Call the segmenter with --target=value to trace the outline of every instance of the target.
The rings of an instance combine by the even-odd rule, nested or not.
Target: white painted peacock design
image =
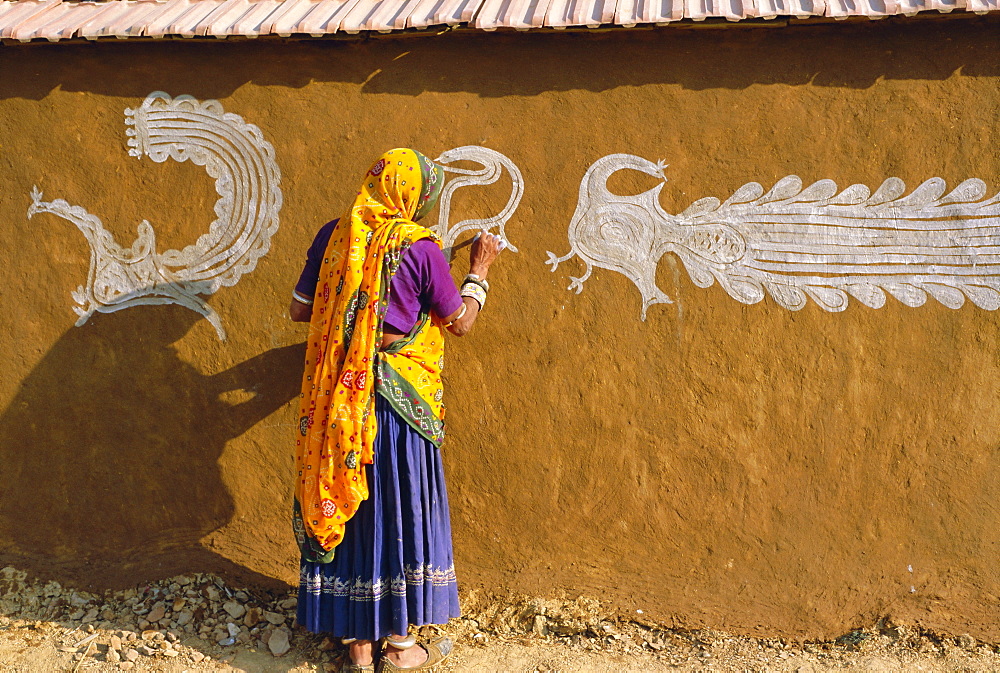
[[[641,319],[652,304],[672,302],[655,284],[657,263],[668,252],[679,257],[694,284],[705,289],[717,281],[733,299],[752,305],[768,295],[788,310],[802,309],[810,298],[826,311],[843,311],[851,296],[870,308],[883,307],[887,293],[909,307],[923,306],[929,296],[949,308],[959,308],[967,300],[986,310],[1000,309],[1000,194],[986,199],[986,185],[979,179],[967,179],[948,193],[942,178],[928,179],[909,194],[899,178],[888,178],[874,193],[859,183],[840,191],[832,180],[821,180],[805,187],[797,176],[784,177],[767,192],[755,181],[744,185],[723,203],[711,197],[698,200],[678,216],[663,211],[657,198],[666,181],[663,162],[654,163],[634,155],[616,154],[601,158],[588,169],[581,184],[578,205],[568,229],[571,252],[561,257],[548,252],[551,269],[577,255],[587,266],[582,277],[571,277],[570,287],[579,293],[595,266],[618,272],[630,279],[642,294]],[[637,196],[619,196],[606,189],[609,175],[623,169],[638,170],[664,182]]]
[[[442,239],[445,250],[449,253],[461,232],[472,230],[488,231],[494,227],[498,227],[497,234],[505,244],[505,248],[517,253],[517,249],[507,238],[505,225],[516,210],[523,194],[523,178],[517,166],[506,156],[494,150],[479,146],[463,146],[445,152],[434,161],[443,165],[445,171],[459,175],[446,181],[439,200],[439,224],[432,228]],[[452,197],[455,191],[462,187],[477,185],[482,186],[495,183],[502,173],[505,168],[511,178],[512,190],[507,203],[500,213],[490,218],[464,220],[452,225],[448,224]],[[447,165],[457,161],[471,161],[481,164],[481,169],[465,169]]]
[[[162,92],[153,92],[138,108],[125,110],[129,155],[164,162],[168,159],[202,166],[213,179],[219,198],[213,207],[217,217],[206,234],[184,249],[157,252],[154,228],[145,220],[138,225],[137,237],[129,249],[119,245],[98,217],[63,200],[45,202],[39,189],[33,189],[28,218],[40,213],[51,213],[74,223],[87,239],[91,252],[87,284],[72,293],[80,327],[96,312],[108,313],[139,305],[178,304],[202,314],[214,327],[221,341],[227,337],[219,316],[200,296],[237,283],[269,250],[271,238],[278,228],[282,197],[280,175],[272,145],[265,140],[260,129],[232,113],[227,113],[216,100],[200,102],[187,94],[173,98]]]

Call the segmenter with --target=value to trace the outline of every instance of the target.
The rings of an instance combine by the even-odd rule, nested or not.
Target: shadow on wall
[[[0,416],[0,560],[0,564],[13,563],[43,578],[52,577],[97,589],[120,588],[153,577],[164,577],[186,572],[216,572],[264,587],[278,586],[275,580],[249,571],[200,546],[200,538],[226,524],[233,515],[233,501],[221,478],[218,460],[228,441],[236,438],[298,394],[299,377],[281,374],[298,371],[304,356],[304,343],[267,351],[216,375],[205,375],[179,358],[172,346],[201,317],[181,307],[142,307],[105,315],[82,328],[70,328],[24,381],[9,407]],[[232,406],[219,397],[230,390],[252,393],[249,400]],[[92,586],[95,579],[108,582],[106,586]]]
[[[675,27],[597,32],[505,34],[462,33],[391,38],[296,41],[262,38],[249,42],[231,41],[193,42],[176,40],[123,44],[108,42],[0,48],[0,72],[19,73],[0,84],[0,99],[17,98],[40,100],[54,90],[92,92],[142,100],[152,89],[187,93],[199,98],[225,98],[247,83],[300,88],[319,81],[360,84],[364,93],[386,93],[416,96],[424,92],[471,92],[487,98],[579,89],[594,91],[649,84],[675,83],[693,91],[715,88],[741,89],[757,84],[809,85],[864,89],[882,79],[942,80],[958,72],[965,76],[1000,76],[1000,51],[995,48],[998,17],[957,16],[948,17],[886,19],[874,22],[790,26],[696,30]],[[164,69],[164,58],[169,58],[172,66]]]

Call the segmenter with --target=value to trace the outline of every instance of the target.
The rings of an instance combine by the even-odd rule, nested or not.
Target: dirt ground
[[[120,592],[97,595],[62,587],[56,582],[31,581],[24,572],[9,567],[0,571],[0,672],[85,671],[153,671],[171,673],[194,671],[241,671],[267,673],[336,672],[344,655],[343,647],[323,635],[311,634],[294,624],[295,594],[228,587],[222,579],[211,575],[182,576]],[[945,636],[885,621],[849,632],[831,642],[801,642],[733,636],[718,631],[669,629],[647,621],[642,614],[624,615],[595,599],[544,600],[512,595],[499,597],[472,591],[462,596],[465,615],[443,627],[422,627],[420,635],[429,639],[443,633],[458,641],[457,650],[439,671],[667,671],[820,671],[833,669],[875,671],[984,671],[1000,669],[1000,648],[965,635]]]
[[[758,640],[721,637],[704,643],[704,650],[668,648],[664,653],[641,652],[585,651],[558,639],[525,638],[518,640],[497,640],[481,647],[460,642],[458,651],[439,671],[491,671],[514,672],[575,671],[596,673],[607,671],[791,671],[802,672],[831,670],[862,671],[991,671],[1000,666],[1000,659],[992,649],[981,648],[974,653],[954,648],[944,651],[938,647],[926,652],[908,648],[878,645],[862,651],[827,644],[808,647],[772,647]],[[98,647],[82,661],[80,655],[63,651],[68,629],[49,624],[35,626],[9,626],[0,633],[0,672],[74,671],[118,671],[121,666],[105,662]],[[337,670],[336,663],[316,662],[306,653],[297,651],[282,658],[258,651],[242,650],[219,658],[198,663],[160,658],[146,659],[131,670],[177,673],[184,671],[244,671],[256,673],[296,673]]]

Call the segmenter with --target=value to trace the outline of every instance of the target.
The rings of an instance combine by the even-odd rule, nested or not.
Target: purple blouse
[[[450,274],[449,265],[442,252],[435,242],[429,239],[423,239],[413,243],[402,256],[399,267],[390,284],[388,305],[384,323],[384,330],[405,334],[413,328],[421,311],[431,311],[440,317],[445,317],[460,309],[463,302]],[[293,293],[295,299],[306,304],[312,304],[324,255],[330,238],[338,220],[333,220],[320,229],[308,251],[306,263]]]

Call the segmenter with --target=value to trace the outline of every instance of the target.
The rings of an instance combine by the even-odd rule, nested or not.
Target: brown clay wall
[[[642,323],[638,289],[619,273],[598,269],[579,295],[567,291],[568,277],[584,271],[576,258],[550,274],[545,251],[564,253],[582,174],[598,158],[620,151],[670,163],[661,205],[674,214],[702,196],[726,197],[749,180],[768,186],[787,175],[870,185],[896,175],[913,188],[927,178],[982,178],[997,192],[1000,53],[994,23],[973,19],[769,29],[623,31],[607,34],[449,35],[363,41],[96,44],[0,47],[0,353],[0,558],[67,581],[107,588],[186,571],[219,570],[258,582],[295,582],[297,563],[288,525],[294,420],[305,328],[286,319],[289,293],[315,229],[342,211],[372,157],[392,146],[416,146],[431,155],[467,143],[489,146],[511,157],[525,174],[525,199],[506,231],[521,253],[504,253],[491,274],[495,291],[473,335],[449,342],[447,463],[460,579],[470,588],[600,596],[656,619],[746,633],[828,638],[883,616],[997,641],[1000,539],[1000,344],[996,313],[975,308],[907,307],[892,299],[877,311],[853,301],[843,313],[736,302],[719,287],[697,288],[672,254],[661,260],[655,280],[676,303],[653,306]],[[255,271],[209,298],[230,334],[224,343],[201,316],[180,306],[144,306],[96,316],[76,328],[70,292],[86,281],[90,250],[79,229],[49,214],[26,220],[32,186],[95,213],[125,246],[143,218],[154,224],[160,250],[192,244],[213,219],[213,182],[199,166],[128,157],[122,112],[156,90],[214,100],[259,127],[275,149],[284,199],[280,227]],[[504,184],[458,196],[456,218],[492,214],[510,193]],[[642,176],[612,183],[635,193],[656,183]]]

